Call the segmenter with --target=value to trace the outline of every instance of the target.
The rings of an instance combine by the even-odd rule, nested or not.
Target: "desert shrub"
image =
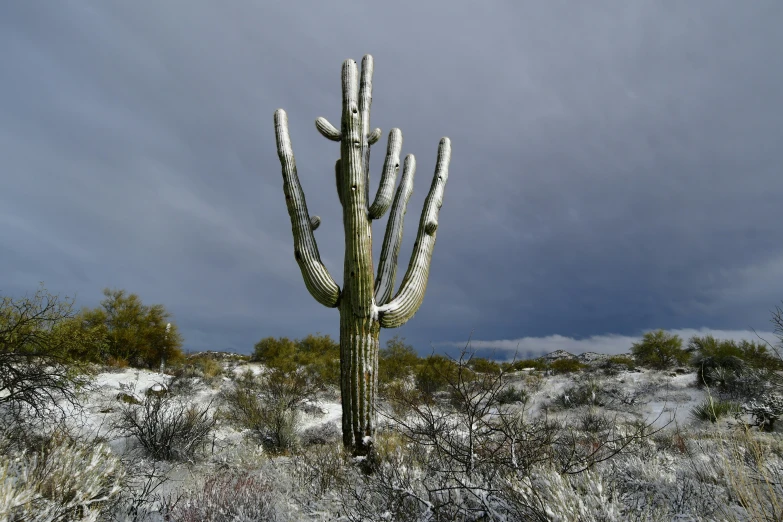
[[[682,365],[688,362],[690,354],[682,348],[682,341],[679,336],[669,334],[662,330],[645,333],[641,341],[632,345],[631,352],[637,362],[641,365],[657,369],[666,369],[678,364]]]
[[[251,359],[256,362],[260,362],[269,368],[287,372],[294,372],[299,368],[303,368],[312,382],[322,387],[327,386],[339,386],[340,370],[340,352],[339,343],[335,341],[328,335],[311,334],[304,338],[294,340],[284,337],[277,338],[269,337],[260,340],[254,347],[254,352]]]
[[[198,490],[185,492],[175,499],[170,497],[165,501],[161,511],[166,519],[177,522],[205,522],[270,521],[281,520],[275,507],[274,490],[271,483],[257,473],[245,472],[229,473],[225,472],[207,478]]]
[[[527,393],[523,389],[508,385],[498,392],[496,398],[499,404],[504,404],[523,403],[527,402],[529,398]]]
[[[129,366],[129,362],[125,359],[112,356],[108,356],[104,363],[104,371],[123,371]]]
[[[430,396],[437,392],[445,389],[448,385],[449,380],[454,378],[457,372],[457,366],[453,361],[446,357],[441,355],[433,354],[421,361],[415,373],[415,380],[417,388],[426,395]]]
[[[710,397],[691,409],[691,416],[696,419],[703,421],[708,421],[715,423],[721,418],[728,416],[733,416],[741,411],[740,405],[735,402],[721,400]]]
[[[695,337],[690,338],[689,348],[694,354],[693,363],[697,370],[697,385],[701,387],[708,386],[722,395],[737,399],[754,398],[764,393],[779,380],[776,370],[780,361],[769,353],[765,346],[749,341],[718,340],[711,336]]]
[[[77,389],[88,384],[91,368],[82,361],[91,348],[101,345],[104,339],[102,333],[95,329],[81,329],[74,319],[73,301],[49,293],[42,287],[31,297],[13,298],[6,296],[0,297],[0,414],[6,416],[5,422],[28,422],[34,419],[45,421],[56,415],[62,418],[66,415],[65,405],[79,407]]]
[[[555,374],[571,373],[579,371],[585,368],[586,366],[575,359],[564,358],[558,359],[549,363],[549,367]]]
[[[768,345],[752,341],[742,340],[737,343],[742,353],[742,358],[749,363],[752,367],[759,368],[769,368],[775,370],[783,370],[783,360],[779,355],[778,351],[769,349]]]
[[[606,402],[606,396],[603,388],[603,384],[601,381],[591,378],[573,385],[567,388],[555,398],[555,405],[564,408],[574,408],[582,406],[603,406]]]
[[[118,417],[114,422],[114,428],[124,435],[133,437],[152,459],[191,461],[199,449],[203,447],[216,421],[210,414],[210,404],[202,408],[192,404],[186,404],[173,395],[147,395],[140,404],[125,404],[121,406]]]
[[[546,379],[542,374],[538,373],[526,373],[523,378],[522,383],[523,388],[528,395],[536,393],[540,391],[543,387],[545,383]]]
[[[426,394],[409,382],[397,380],[387,384],[379,389],[379,396],[388,404],[391,409],[392,414],[399,418],[404,418],[409,413],[410,409],[418,406],[424,401],[432,399],[431,395]]]
[[[274,369],[261,376],[246,374],[236,382],[234,387],[221,393],[221,415],[234,424],[249,430],[262,441],[270,451],[287,451],[295,448],[299,442],[297,431],[300,419],[300,409],[306,400],[314,399],[316,388],[309,381],[304,371],[286,372],[279,369]]]
[[[507,371],[519,371],[531,368],[537,371],[542,371],[547,369],[547,365],[545,361],[534,359],[527,360],[521,360],[510,363]]]
[[[187,358],[183,363],[177,366],[173,373],[175,380],[182,381],[190,379],[201,379],[205,384],[214,385],[219,383],[225,372],[221,363],[209,355],[203,355],[197,354]]]
[[[104,289],[105,298],[96,309],[82,309],[77,319],[82,328],[87,330],[96,329],[105,335],[106,344],[92,351],[101,362],[106,362],[110,359],[127,361],[131,366],[151,369],[160,367],[162,360],[167,364],[177,364],[185,358],[182,349],[183,340],[175,324],[170,322],[171,315],[162,304],[144,305],[137,294],[128,294],[123,290]]]
[[[102,508],[119,494],[123,471],[120,462],[105,444],[86,444],[59,437],[55,433],[41,446],[29,452],[3,452],[0,456],[0,520],[13,522],[94,521],[102,520]]]
[[[300,437],[302,444],[306,446],[313,445],[328,445],[333,446],[341,440],[342,434],[341,427],[333,422],[328,422],[323,424],[312,426],[304,430]]]
[[[721,341],[710,335],[702,337],[694,336],[689,341],[689,349],[694,355],[692,362],[697,370],[697,386],[719,387],[726,389],[730,387],[731,383],[739,377],[747,366],[742,358],[743,352],[733,341]]]
[[[127,404],[131,404],[138,405],[142,402],[134,395],[130,393],[124,392],[119,392],[116,397],[120,402]]]
[[[653,435],[651,438],[658,450],[684,455],[689,452],[686,442],[686,436],[688,435],[680,430],[661,430]]]
[[[507,518],[513,520],[557,521],[576,520],[585,522],[614,521],[625,520],[621,515],[622,506],[616,497],[612,494],[606,480],[598,473],[590,471],[572,475],[562,473],[550,466],[540,466],[527,475],[509,477],[504,483],[504,497],[508,498],[509,513]]]
[[[305,365],[304,369],[310,381],[323,390],[332,390],[339,388],[340,374],[340,362],[339,357],[332,358],[328,357],[317,357]]]
[[[262,339],[254,345],[254,351],[252,355],[251,360],[255,362],[259,362],[269,367],[276,368],[290,371],[296,368],[294,357],[296,350],[296,345],[295,341],[285,337],[278,338],[268,337]]]
[[[598,367],[602,370],[604,374],[613,376],[616,375],[622,371],[635,371],[636,363],[633,358],[623,355],[615,355],[617,356],[612,356],[599,363]]]
[[[753,420],[752,425],[759,427],[762,431],[772,431],[777,420],[783,416],[783,396],[773,393],[769,393],[742,405],[742,411],[752,416]]]
[[[414,372],[420,360],[417,353],[412,346],[405,343],[405,339],[395,336],[387,340],[385,348],[379,349],[378,378],[379,384],[383,386],[396,380],[404,380],[411,376]]]
[[[328,496],[334,498],[335,494],[344,485],[350,483],[350,478],[356,478],[356,475],[351,475],[352,470],[349,461],[350,455],[346,453],[343,444],[331,445],[324,445],[317,444],[305,446],[292,460],[291,476],[296,486],[295,490],[306,499],[304,505],[312,505],[314,499],[321,499]],[[338,435],[341,440],[342,435],[341,430]]]
[[[498,373],[502,371],[501,365],[495,361],[489,360],[485,358],[479,357],[475,357],[470,359],[467,364],[469,368],[475,372],[480,373]]]
[[[718,340],[712,336],[708,335],[702,337],[694,336],[689,341],[688,349],[695,355],[693,362],[694,366],[699,366],[702,361],[706,359],[713,361],[717,365],[723,365],[724,360],[730,362],[736,359],[741,359],[748,367],[779,369],[781,361],[766,345],[752,341]]]
[[[121,457],[124,475],[121,485],[121,493],[105,506],[103,519],[107,522],[145,522],[158,519],[153,514],[158,514],[160,502],[163,498],[160,493],[163,485],[169,482],[171,478],[168,474],[172,469],[171,464],[161,461],[151,461],[147,459],[139,459],[137,455],[130,453]]]
[[[738,430],[721,442],[724,447],[720,453],[728,456],[722,458],[721,472],[725,475],[728,497],[745,510],[746,520],[777,521],[783,513],[783,462],[775,452],[771,444],[774,441],[759,433],[747,430]],[[730,506],[724,512],[734,507]]]
[[[378,437],[376,461],[373,473],[359,480],[353,480],[341,490],[340,511],[349,520],[542,520],[552,520],[551,513],[560,513],[567,520],[621,520],[619,513],[613,519],[598,516],[610,497],[609,493],[600,494],[600,488],[587,488],[598,480],[587,473],[582,479],[576,477],[598,463],[608,461],[645,435],[646,425],[639,429],[596,418],[583,422],[589,433],[542,418],[529,418],[524,411],[502,405],[498,397],[506,386],[504,374],[477,374],[468,368],[463,356],[454,363],[457,369],[447,380],[448,402],[424,402],[410,409],[409,415],[389,425],[399,440],[387,445]],[[553,483],[562,483],[563,487],[547,497]],[[620,507],[612,500],[611,509]]]
[[[219,411],[219,418],[227,421],[231,424],[240,428],[255,430],[263,429],[263,410],[258,391],[259,385],[252,374],[246,374],[238,380],[233,388],[222,391],[220,395],[221,403]]]
[[[583,432],[590,434],[594,434],[604,432],[610,430],[615,423],[615,419],[606,415],[599,409],[594,407],[590,407],[578,415],[576,419],[576,427]]]
[[[340,377],[340,345],[328,335],[316,334],[309,334],[304,338],[296,340],[295,360],[298,367],[303,367],[312,382],[320,387],[339,387]]]
[[[196,376],[189,376],[187,372],[183,372],[177,371],[168,384],[167,389],[169,393],[183,397],[191,397],[200,391],[204,389],[206,385],[200,377]]]
[[[634,367],[636,363],[635,363],[634,359],[628,356],[624,355],[616,355],[608,358],[607,361],[612,364],[624,366],[629,367]]]

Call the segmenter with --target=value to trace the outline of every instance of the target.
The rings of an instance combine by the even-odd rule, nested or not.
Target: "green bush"
[[[0,295],[0,410],[22,423],[32,420],[51,420],[52,414],[65,415],[65,409],[56,407],[56,402],[65,401],[74,406],[78,405],[77,389],[89,381],[90,365],[83,361],[91,352],[92,348],[105,346],[105,334],[97,328],[82,329],[76,320],[72,301],[49,293],[42,287],[31,297],[15,298]]]
[[[174,371],[174,378],[179,379],[200,378],[206,383],[212,385],[216,384],[225,373],[222,364],[207,354],[197,354],[190,357]]]
[[[549,367],[554,373],[558,374],[571,373],[579,371],[585,368],[587,366],[574,359],[562,358],[564,359],[558,359],[550,363]]]
[[[295,341],[296,347],[295,360],[297,365],[304,368],[314,383],[320,386],[339,386],[340,380],[340,345],[328,335],[323,335],[318,333],[314,335],[310,334],[303,339]]]
[[[753,398],[766,391],[770,385],[778,379],[776,371],[780,366],[780,360],[767,350],[766,346],[749,341],[718,340],[708,335],[703,337],[693,336],[687,346],[693,354],[693,364],[696,368],[696,383],[698,387],[708,386],[723,395],[737,399]]]
[[[519,371],[531,368],[537,371],[543,371],[547,369],[547,365],[544,361],[535,359],[525,360],[515,361],[511,363],[508,363],[508,371]]]
[[[502,371],[501,365],[494,361],[489,360],[485,358],[477,357],[473,357],[468,362],[468,367],[474,371],[478,373],[491,373],[496,374]]]
[[[423,393],[427,395],[431,395],[446,388],[449,382],[456,379],[457,371],[457,366],[455,362],[445,356],[433,354],[421,361],[416,371],[415,378],[417,388]]]
[[[702,337],[694,336],[689,341],[689,349],[693,354],[693,363],[697,371],[697,386],[717,387],[721,391],[732,393],[746,387],[747,381],[762,377],[758,372],[773,372],[780,368],[780,360],[769,351],[765,345],[749,341],[719,340],[710,335]]]
[[[592,378],[576,384],[566,389],[559,395],[555,399],[555,404],[562,408],[574,408],[587,405],[594,406],[603,406],[606,401],[606,396],[604,391],[602,382]]]
[[[496,400],[500,404],[526,403],[529,398],[527,393],[523,389],[508,385],[497,393]]]
[[[340,346],[329,335],[311,334],[304,338],[294,340],[284,337],[278,338],[268,337],[261,340],[254,346],[254,352],[251,360],[262,363],[269,368],[289,373],[295,371],[299,368],[303,368],[311,380],[321,386],[328,385],[339,386],[340,372]]]
[[[635,370],[636,365],[635,361],[630,357],[622,355],[617,356],[613,356],[601,361],[598,367],[607,375],[615,375],[622,371]]]
[[[636,363],[633,358],[623,355],[618,355],[612,356],[606,360],[611,364],[623,366],[630,368],[635,367]]]
[[[669,334],[662,330],[645,333],[641,341],[632,345],[631,352],[640,365],[646,366],[657,369],[666,369],[678,364],[686,364],[690,358],[690,354],[682,348],[682,341],[679,336]]]
[[[221,395],[222,406],[220,412],[220,416],[238,427],[251,430],[271,452],[284,452],[295,448],[299,441],[297,431],[300,418],[299,408],[306,400],[315,397],[315,389],[303,370],[288,372],[278,369],[273,369],[264,375],[256,376],[249,372],[237,380],[233,388],[225,391]]]
[[[254,345],[254,351],[251,360],[255,362],[259,362],[270,368],[278,368],[284,371],[290,371],[296,369],[296,362],[294,359],[297,349],[296,342],[286,337],[275,338],[268,337],[261,340]]]
[[[405,343],[405,339],[398,336],[394,336],[386,342],[386,347],[379,351],[379,357],[378,378],[381,385],[388,384],[396,380],[406,379],[413,374],[421,360],[412,346]]]
[[[698,420],[709,421],[714,423],[721,418],[729,415],[733,415],[741,412],[741,406],[734,402],[715,399],[709,397],[700,404],[691,409],[691,416]]]
[[[144,305],[136,294],[128,294],[123,290],[104,289],[105,298],[96,309],[83,308],[77,319],[83,329],[88,330],[97,328],[105,335],[106,343],[93,350],[91,356],[101,362],[116,361],[124,361],[135,367],[159,368],[163,358],[166,364],[176,364],[185,360],[182,350],[183,340],[174,322],[167,331],[170,315],[163,305]]]

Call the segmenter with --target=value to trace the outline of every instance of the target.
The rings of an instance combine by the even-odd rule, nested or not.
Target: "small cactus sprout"
[[[277,149],[282,168],[284,194],[292,226],[295,257],[308,290],[319,303],[339,310],[340,320],[341,386],[343,443],[357,455],[366,455],[371,449],[375,428],[375,407],[380,328],[397,328],[412,318],[422,303],[426,287],[451,154],[450,140],[444,137],[440,140],[434,177],[420,218],[417,236],[407,270],[396,293],[394,288],[406,206],[412,191],[416,164],[412,153],[405,158],[400,182],[394,190],[400,169],[400,156],[403,140],[401,131],[395,128],[390,131],[378,189],[374,199],[370,202],[369,185],[370,147],[381,138],[381,129],[370,130],[370,109],[372,98],[373,58],[365,54],[360,75],[355,60],[346,60],[342,67],[342,115],[339,129],[322,117],[316,118],[315,127],[322,136],[340,144],[340,156],[335,165],[335,176],[338,198],[343,210],[345,245],[343,287],[338,286],[321,261],[314,233],[321,221],[319,216],[310,216],[298,177],[285,111],[279,108],[274,115]],[[380,218],[390,209],[376,275],[373,266],[371,224]]]

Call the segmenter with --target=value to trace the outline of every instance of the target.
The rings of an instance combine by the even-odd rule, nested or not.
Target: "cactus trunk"
[[[342,420],[343,442],[346,447],[353,447],[356,454],[366,455],[375,430],[375,413],[374,409],[377,386],[377,376],[380,324],[375,317],[358,317],[353,313],[347,299],[340,307],[341,394],[343,413]]]
[[[278,155],[281,161],[286,201],[294,239],[294,254],[309,292],[320,304],[340,309],[341,391],[343,409],[343,443],[362,456],[371,451],[375,427],[375,406],[380,328],[397,328],[413,317],[423,300],[438,224],[437,220],[447,178],[451,151],[448,137],[440,140],[434,178],[423,209],[416,240],[406,274],[397,293],[392,297],[407,202],[411,194],[416,163],[412,154],[406,157],[402,178],[395,192],[394,186],[400,167],[399,158],[403,136],[399,129],[391,129],[381,180],[374,201],[370,205],[369,184],[370,147],[380,139],[381,129],[370,130],[373,60],[369,54],[363,58],[360,79],[355,60],[345,60],[342,69],[342,116],[339,130],[324,118],[316,118],[316,128],[326,138],[340,143],[340,156],[335,165],[335,176],[339,202],[342,206],[345,238],[344,281],[342,290],[334,281],[321,261],[314,233],[321,219],[309,215],[298,177],[288,130],[287,114],[280,108],[275,113],[275,126]],[[373,273],[371,222],[380,218],[392,206],[382,247],[377,277]]]

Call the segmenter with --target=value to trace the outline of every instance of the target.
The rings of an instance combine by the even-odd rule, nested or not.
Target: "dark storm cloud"
[[[373,124],[385,132],[372,161],[375,184],[390,127],[402,128],[403,152],[417,155],[416,188],[409,204],[401,262],[407,263],[420,211],[433,172],[438,140],[446,134],[453,142],[453,156],[426,298],[417,316],[398,331],[426,352],[430,342],[503,339],[636,335],[648,328],[768,329],[768,310],[783,297],[783,235],[780,231],[783,81],[778,25],[783,9],[778,2],[634,3],[596,2],[462,2],[332,3],[96,2],[12,3],[0,4],[0,156],[4,162],[0,195],[0,288],[5,294],[32,291],[40,280],[51,290],[77,295],[79,304],[96,306],[103,287],[123,288],[172,311],[191,349],[249,350],[260,337],[337,332],[337,312],[321,307],[308,295],[295,262],[274,141],[272,111],[281,106],[288,112],[293,145],[310,212],[323,218],[317,237],[324,262],[339,282],[342,270],[342,217],[333,187],[332,166],[339,148],[318,135],[312,123],[318,115],[340,123],[340,62],[370,53],[375,57]]]

